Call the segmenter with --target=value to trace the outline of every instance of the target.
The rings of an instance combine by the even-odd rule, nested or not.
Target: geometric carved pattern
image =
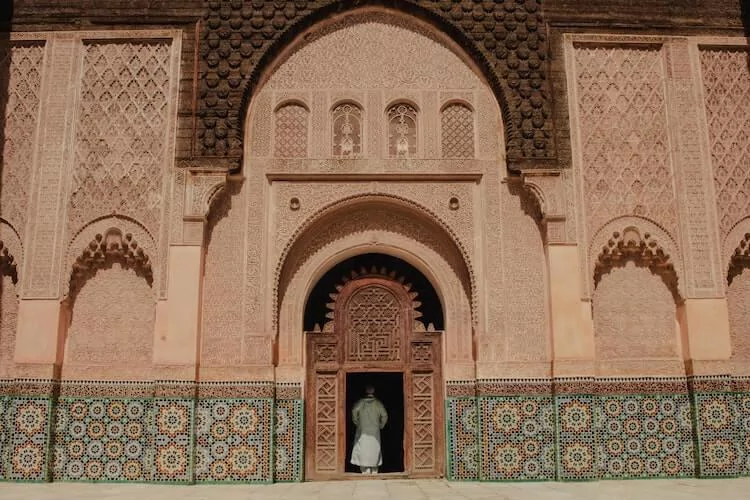
[[[308,118],[309,112],[304,106],[294,103],[290,103],[282,106],[276,112],[275,132],[274,136],[275,146],[275,156],[283,158],[301,158],[307,155]]]
[[[315,417],[315,471],[319,473],[333,473],[337,471],[338,461],[338,414],[337,410],[339,405],[337,377],[337,373],[315,373],[315,406],[317,413]]]
[[[333,132],[333,155],[339,157],[357,157],[361,154],[362,148],[362,127],[363,113],[361,108],[353,104],[345,103],[335,107],[332,114]]]
[[[328,18],[334,10],[343,12],[376,2],[335,2],[331,0],[276,3],[216,0],[207,3],[200,35],[199,90],[197,134],[200,139],[199,154],[205,156],[239,156],[243,149],[241,126],[246,117],[247,107],[257,90],[260,76],[268,69],[267,62],[277,60],[277,55],[290,46],[289,40],[295,39],[320,20]],[[480,67],[488,68],[486,75],[499,98],[504,101],[507,151],[509,157],[555,157],[552,125],[551,94],[548,81],[547,55],[548,51],[542,0],[462,3],[433,0],[410,0],[393,4],[393,8],[418,17],[431,19],[441,31],[459,34],[465,42],[463,48]]]
[[[588,229],[591,235],[608,221],[621,215],[642,215],[657,221],[669,229],[674,229],[676,221],[676,210],[671,170],[664,84],[665,79],[662,51],[657,48],[631,48],[581,45],[575,47],[576,78],[583,173],[583,188]]]
[[[634,262],[636,266],[649,268],[652,273],[659,276],[672,293],[676,303],[680,303],[681,299],[678,287],[678,278],[669,254],[665,254],[663,249],[649,234],[645,232],[642,239],[637,228],[628,227],[622,233],[615,231],[600,254],[595,265],[594,276],[594,287],[598,285],[604,275],[608,273],[614,268],[623,267],[630,261]]]
[[[94,42],[85,44],[75,149],[75,164],[70,202],[70,223],[75,230],[102,214],[120,213],[133,217],[142,222],[153,234],[157,234],[162,210],[162,187],[165,170],[170,80],[170,42]]]
[[[151,428],[148,419],[151,406],[149,400],[131,399],[66,399],[60,398],[56,407],[55,449],[53,467],[53,480],[115,481],[144,481],[150,478],[149,444]]]
[[[44,46],[40,44],[18,44],[0,46],[0,81],[7,82],[7,93],[5,89],[0,96],[0,109],[5,110],[3,134],[2,156],[0,172],[0,214],[15,227],[22,237],[27,216],[28,196],[31,182],[33,151],[36,140],[36,136],[42,75],[41,76]]]
[[[9,450],[9,423],[8,418],[10,399],[6,397],[0,396],[0,481],[6,479],[6,457]]]
[[[417,111],[410,104],[400,103],[389,108],[387,113],[388,125],[388,144],[389,156],[393,158],[405,158],[414,157],[417,152]]]
[[[441,121],[442,131],[441,135],[442,145],[442,156],[445,158],[474,158],[474,123],[473,112],[465,105],[456,103],[446,106],[441,113]]]
[[[722,234],[726,235],[735,223],[750,212],[750,52],[746,49],[703,49],[700,54],[714,178],[718,204],[719,224]]]
[[[154,278],[149,258],[139,246],[130,233],[123,236],[119,229],[113,228],[107,231],[105,235],[97,234],[76,260],[72,267],[69,296],[73,299],[87,280],[93,277],[99,269],[109,269],[116,261],[125,269],[133,269],[137,275],[146,279],[150,287]]]
[[[434,378],[432,373],[415,373],[411,376],[413,380],[412,397],[412,425],[413,467],[415,472],[430,472],[435,469],[436,451],[435,443],[436,435],[436,428],[434,418]]]
[[[276,400],[275,405],[275,425],[274,430],[275,434],[274,443],[274,481],[283,482],[302,481],[303,439],[304,432],[303,410],[304,402],[299,399],[294,400]]]
[[[555,466],[554,443],[554,412],[551,397],[484,397],[479,399],[481,435],[482,437],[480,478],[484,480],[554,480]]]
[[[202,400],[198,402],[196,414],[196,454],[195,477],[196,481],[258,481],[271,482],[271,401],[267,399],[222,399],[220,400]]]
[[[401,361],[402,310],[399,299],[388,289],[378,285],[371,285],[359,289],[353,294],[348,302],[344,313],[349,320],[348,350],[347,361]]]
[[[451,398],[446,401],[448,469],[447,477],[451,480],[478,480],[479,444],[479,428],[477,406],[477,398],[470,397],[468,398]]]

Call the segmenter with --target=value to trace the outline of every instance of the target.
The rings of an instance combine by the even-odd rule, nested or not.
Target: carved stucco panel
[[[473,260],[475,251],[473,243],[474,234],[473,205],[474,201],[473,182],[452,183],[426,182],[415,183],[379,181],[358,183],[352,182],[337,183],[327,182],[306,183],[302,182],[277,182],[273,184],[276,205],[275,256],[280,256],[294,234],[308,218],[339,200],[358,195],[383,193],[411,200],[429,209],[443,219],[455,233]],[[299,201],[299,208],[292,210],[289,203],[294,197]],[[453,197],[460,203],[457,209],[452,209],[450,203]]]
[[[705,123],[701,109],[697,51],[691,49],[687,38],[672,38],[666,45],[670,129],[676,175],[677,198],[679,211],[679,227],[685,262],[685,289],[689,297],[715,297],[724,293],[721,283],[718,254],[717,223],[714,209],[712,180],[708,147],[705,137]]]
[[[722,236],[726,236],[734,225],[750,212],[750,61],[750,49],[745,41],[744,46],[724,47],[706,47],[700,49],[700,63],[702,72],[704,100],[718,209],[719,225]]]
[[[23,42],[18,40],[0,44],[0,74],[0,81],[7,82],[7,92],[0,94],[0,110],[4,111],[3,130],[2,167],[0,183],[0,213],[5,220],[13,226],[23,241],[27,219],[27,212],[36,156],[42,84],[44,69],[45,40]]]
[[[660,44],[641,46],[577,43],[569,45],[570,54],[568,67],[574,79],[575,93],[571,102],[577,116],[579,167],[582,178],[587,230],[590,234],[611,218],[622,215],[640,215],[658,220],[666,227],[674,230],[677,220],[667,121],[666,78],[663,49]]]

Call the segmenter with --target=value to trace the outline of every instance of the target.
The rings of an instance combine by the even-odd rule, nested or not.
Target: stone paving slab
[[[54,483],[40,484],[0,483],[0,500],[193,500],[342,500],[346,499],[367,500],[421,500],[425,499],[444,500],[636,500],[735,499],[750,499],[750,478],[707,480],[688,479],[680,480],[646,480],[563,483],[556,482],[538,483],[463,483],[440,480],[386,480],[350,481],[262,485],[207,485],[185,486],[144,484],[82,483]]]

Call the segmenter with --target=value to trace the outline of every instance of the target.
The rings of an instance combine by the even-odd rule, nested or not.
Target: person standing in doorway
[[[379,468],[382,464],[382,458],[380,432],[387,423],[388,415],[384,406],[375,396],[375,388],[371,385],[367,385],[365,389],[365,397],[361,398],[354,406],[352,412],[352,419],[356,429],[356,434],[350,462],[354,465],[358,465],[363,474],[377,474]]]

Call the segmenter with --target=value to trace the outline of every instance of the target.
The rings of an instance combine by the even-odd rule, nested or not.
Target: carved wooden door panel
[[[442,406],[440,370],[440,339],[437,333],[425,332],[422,324],[414,321],[420,315],[415,309],[419,304],[407,285],[385,276],[361,276],[337,288],[339,293],[330,295],[335,301],[329,305],[331,322],[320,332],[307,334],[308,377],[307,382],[307,418],[306,475],[308,479],[327,479],[344,474],[346,454],[346,409],[345,392],[346,374],[352,372],[403,372],[405,406],[403,443],[405,472],[412,476],[435,477],[443,473],[442,446]]]

